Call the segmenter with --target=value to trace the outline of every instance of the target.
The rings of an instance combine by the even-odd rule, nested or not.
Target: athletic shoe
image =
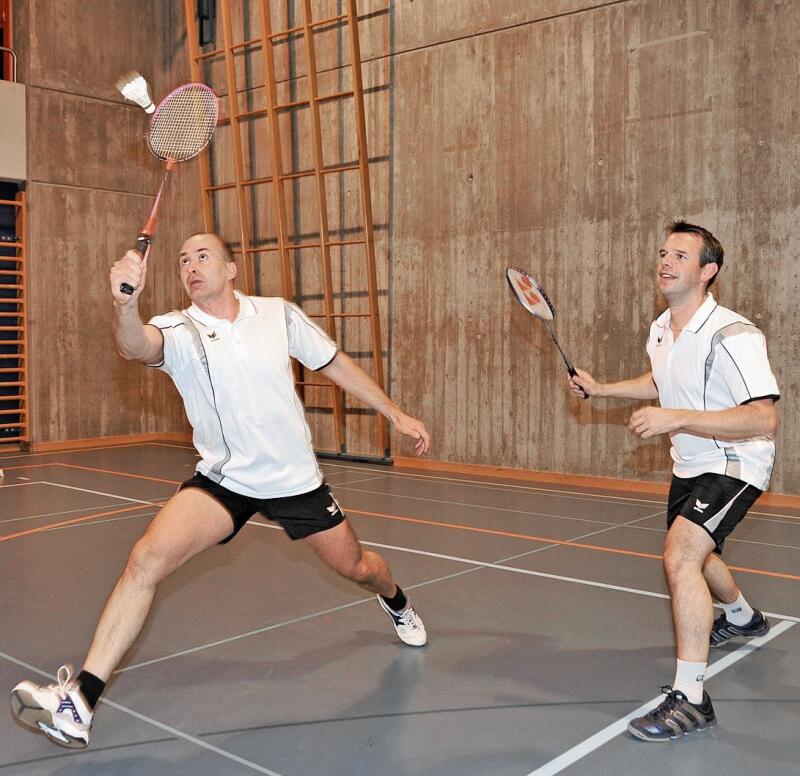
[[[644,716],[631,720],[628,725],[628,731],[634,736],[646,741],[664,741],[677,738],[695,730],[702,731],[713,727],[717,723],[710,697],[704,690],[702,702],[698,704],[691,703],[682,692],[675,690],[670,686],[664,686],[660,690],[667,695],[663,702]]]
[[[13,715],[20,723],[33,730],[42,733],[55,744],[71,749],[85,749],[88,745],[93,713],[72,676],[72,667],[67,664],[58,669],[57,682],[49,685],[38,685],[31,681],[23,681],[16,685],[12,691],[11,710]]]
[[[722,645],[732,638],[738,637],[753,638],[765,635],[770,630],[771,624],[760,611],[754,610],[753,617],[746,625],[734,625],[728,621],[724,612],[714,621],[710,636],[710,647],[714,648]]]
[[[412,646],[424,646],[427,641],[427,635],[423,622],[409,601],[402,611],[396,612],[387,605],[382,596],[377,595],[377,599],[381,607],[391,618],[398,636],[405,644]]]

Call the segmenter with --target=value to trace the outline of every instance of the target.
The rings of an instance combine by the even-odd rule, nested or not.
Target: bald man
[[[60,667],[56,684],[41,686],[27,680],[12,690],[12,713],[23,724],[61,746],[80,750],[87,747],[95,707],[112,673],[138,637],[146,621],[159,583],[195,556],[214,545],[230,541],[256,512],[280,524],[292,540],[302,540],[333,570],[375,595],[403,643],[418,647],[427,643],[424,625],[379,554],[364,550],[319,470],[300,398],[296,395],[290,357],[319,372],[385,416],[398,432],[414,439],[417,455],[427,452],[431,441],[423,423],[403,412],[299,307],[281,298],[248,297],[233,288],[238,269],[229,246],[218,234],[190,235],[181,248],[177,264],[191,306],[142,322],[137,306],[148,273],[145,258],[131,250],[111,267],[110,281],[114,307],[114,334],[120,355],[168,373],[182,396],[200,460],[195,473],[160,510],[131,551],[125,568],[103,610],[81,672],[75,678],[69,665]],[[124,283],[134,290],[131,295],[120,290]]]

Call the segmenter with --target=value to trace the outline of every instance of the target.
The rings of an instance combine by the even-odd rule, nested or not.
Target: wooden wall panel
[[[654,262],[665,224],[677,216],[701,223],[718,233],[729,257],[715,291],[720,301],[749,317],[764,330],[784,397],[779,405],[782,422],[773,490],[800,492],[796,393],[798,332],[794,316],[800,246],[797,219],[798,130],[787,95],[797,74],[800,5],[780,2],[638,0],[506,27],[499,2],[472,20],[475,34],[437,46],[431,31],[425,48],[415,49],[434,14],[432,3],[398,5],[393,87],[392,332],[392,387],[397,401],[424,416],[434,434],[433,459],[593,475],[665,480],[670,469],[665,440],[639,442],[624,428],[632,406],[624,402],[582,402],[567,395],[562,367],[543,329],[510,299],[502,273],[508,263],[533,267],[559,306],[558,332],[575,362],[612,381],[648,369],[644,348],[648,324],[663,307],[654,283]]]

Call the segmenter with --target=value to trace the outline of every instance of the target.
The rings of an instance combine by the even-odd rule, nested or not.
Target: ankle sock
[[[393,597],[389,598],[382,596],[381,597],[388,607],[395,612],[401,612],[407,604],[407,599],[401,588],[397,586],[396,591]]]
[[[722,602],[720,603],[724,610],[727,621],[734,625],[741,626],[746,625],[752,618],[754,614],[754,610],[748,603],[740,592],[738,598],[733,602],[729,604]]]
[[[82,669],[76,678],[79,685],[81,692],[93,711],[107,684],[91,673]]]
[[[701,703],[703,698],[703,684],[707,663],[703,662],[693,662],[677,659],[676,673],[672,688],[681,692],[686,696],[690,703],[697,705]]]

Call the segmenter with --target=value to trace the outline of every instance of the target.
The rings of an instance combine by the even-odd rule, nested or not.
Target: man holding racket
[[[774,435],[778,426],[775,405],[780,393],[769,364],[764,336],[750,321],[719,305],[708,290],[723,265],[723,248],[708,230],[682,221],[670,225],[657,265],[658,287],[670,306],[651,325],[647,348],[652,370],[634,379],[602,384],[580,368],[570,382],[574,392],[584,391],[588,396],[659,400],[660,406],[645,406],[632,414],[628,428],[641,439],[669,433],[672,442],[673,476],[668,499],[667,533],[663,561],[670,593],[677,652],[677,664],[674,685],[662,687],[666,699],[647,714],[630,722],[627,730],[640,739],[656,742],[711,727],[717,722],[711,700],[703,686],[709,650],[735,637],[752,638],[766,634],[771,624],[746,601],[721,557],[724,541],[768,485],[775,457]],[[714,621],[712,595],[721,603],[723,613]]]
[[[12,711],[18,720],[68,749],[87,747],[94,708],[110,677],[143,628],[159,582],[203,550],[231,540],[257,511],[280,524],[292,540],[302,539],[329,567],[377,596],[378,603],[389,616],[400,639],[408,645],[423,646],[427,639],[424,625],[379,554],[363,549],[323,477],[313,452],[310,434],[294,384],[290,356],[317,370],[385,416],[399,432],[416,440],[415,449],[420,456],[429,450],[430,439],[424,423],[406,414],[296,306],[280,298],[249,297],[233,289],[237,268],[228,245],[216,234],[195,234],[185,241],[178,260],[183,285],[192,303],[188,309],[154,317],[147,325],[140,320],[137,302],[145,284],[147,261],[131,250],[111,267],[110,279],[115,311],[114,333],[121,356],[164,370],[174,381],[184,401],[201,460],[193,477],[164,505],[135,546],[101,616],[82,671],[73,680],[69,666],[59,669],[58,683],[44,687],[25,680],[12,690]],[[134,291],[129,295],[120,288],[126,282]]]

